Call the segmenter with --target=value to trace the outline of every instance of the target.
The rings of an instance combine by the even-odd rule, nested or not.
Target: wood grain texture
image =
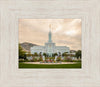
[[[0,3],[0,87],[100,87],[100,5],[99,7],[100,0],[1,0]],[[18,69],[18,19],[21,18],[28,18],[39,19],[39,18],[48,19],[55,18],[53,19],[70,18],[81,18],[82,20],[82,69]]]

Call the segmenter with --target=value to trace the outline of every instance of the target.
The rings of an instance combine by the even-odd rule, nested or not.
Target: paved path
[[[34,62],[25,62],[23,63],[30,64],[75,64],[77,62],[67,62],[55,63],[46,63]]]

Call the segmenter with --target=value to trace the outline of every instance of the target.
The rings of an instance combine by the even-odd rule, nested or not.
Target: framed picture
[[[7,1],[3,0],[5,1],[0,1],[0,87],[100,87],[100,31],[100,10],[99,12],[100,7],[99,5],[100,1],[96,0],[16,0],[9,0]]]
[[[19,55],[19,59],[18,57],[19,63],[19,68],[29,68],[31,69],[36,68],[40,68],[40,69],[44,68],[48,69],[53,68],[57,69],[60,68],[70,68],[68,69],[73,68],[80,69],[81,67],[82,62],[81,53],[81,19],[19,19]],[[40,25],[42,26],[39,26]]]

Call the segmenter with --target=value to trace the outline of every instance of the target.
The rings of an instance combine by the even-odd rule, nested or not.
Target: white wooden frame
[[[100,7],[99,5],[100,1],[98,0],[6,0],[1,0],[0,3],[0,87],[100,87]],[[81,18],[82,20],[82,69],[18,69],[18,19],[21,18],[32,18],[37,19],[41,18],[45,19],[68,18]]]

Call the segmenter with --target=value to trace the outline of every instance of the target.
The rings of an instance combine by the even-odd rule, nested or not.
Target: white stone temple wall
[[[52,42],[52,37],[51,39],[52,34],[50,30],[49,32],[49,39],[47,43],[45,43],[45,46],[34,46],[30,48],[31,54],[34,54],[35,52],[39,54],[41,52],[42,53],[46,53],[50,55],[50,56],[54,53],[59,53],[57,54],[61,53],[61,54],[65,52],[68,52],[69,54],[70,50],[69,47],[65,46],[56,46],[55,43]]]

